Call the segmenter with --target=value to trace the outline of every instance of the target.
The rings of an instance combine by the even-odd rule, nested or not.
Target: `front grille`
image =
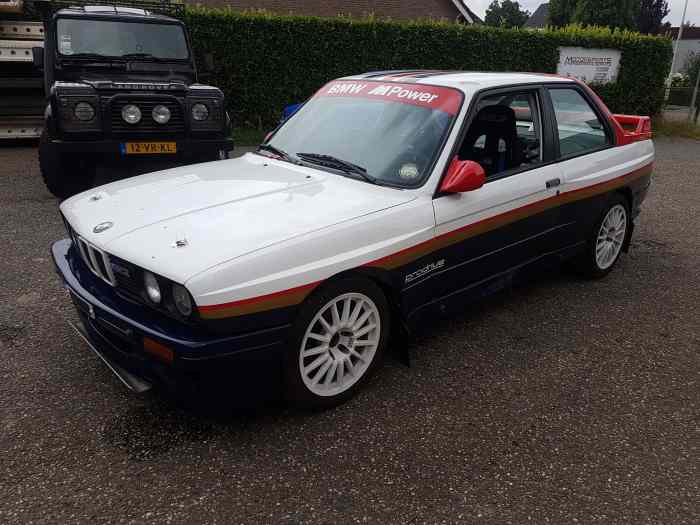
[[[183,111],[179,102],[175,100],[137,99],[121,99],[121,98],[108,103],[109,107],[112,134],[138,134],[138,133],[155,135],[164,133],[171,134],[184,134],[185,130],[185,125]],[[140,122],[132,125],[124,121],[121,114],[122,109],[129,104],[133,104],[139,107],[141,111],[142,117]],[[158,105],[165,105],[170,111],[171,117],[167,124],[160,124],[154,121],[152,117],[152,109]]]
[[[81,257],[91,272],[112,286],[116,286],[115,278],[111,266],[109,255],[85,240],[73,231],[74,241],[77,243]]]

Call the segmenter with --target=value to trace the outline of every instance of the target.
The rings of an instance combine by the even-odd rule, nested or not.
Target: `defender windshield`
[[[64,18],[57,21],[57,50],[63,56],[95,55],[112,58],[150,58],[170,60],[186,60],[190,56],[184,31],[180,25],[115,21],[111,20],[79,19]]]
[[[303,162],[348,172],[348,176],[356,176],[358,170],[347,169],[348,163],[366,170],[366,177],[357,177],[380,183],[405,187],[415,187],[423,183],[429,173],[462,103],[463,96],[460,91],[450,88],[416,84],[370,81],[334,81],[322,88],[288,121],[277,131],[267,144]]]

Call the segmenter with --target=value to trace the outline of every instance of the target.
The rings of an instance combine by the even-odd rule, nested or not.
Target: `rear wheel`
[[[286,391],[288,400],[301,407],[310,408],[328,408],[345,402],[357,392],[376,368],[384,352],[390,332],[390,310],[383,292],[370,280],[352,277],[333,282],[311,297],[303,307],[293,330],[291,345],[285,360]]]
[[[95,168],[90,160],[75,155],[61,154],[50,143],[45,129],[40,137],[39,150],[39,161],[42,177],[47,188],[54,196],[64,199],[91,188],[94,182]]]
[[[589,239],[587,249],[576,262],[579,269],[585,276],[593,278],[601,278],[610,273],[619,260],[624,245],[630,230],[630,216],[627,201],[621,196],[615,195],[609,201],[601,215]]]

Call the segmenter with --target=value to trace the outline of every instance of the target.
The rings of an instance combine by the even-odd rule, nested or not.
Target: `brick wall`
[[[263,9],[280,14],[293,14],[323,16],[350,15],[357,17],[362,17],[373,13],[376,17],[399,19],[428,18],[455,20],[459,17],[460,13],[451,0],[311,0],[185,0],[189,5],[202,5],[215,7],[228,6],[236,10],[255,9]]]

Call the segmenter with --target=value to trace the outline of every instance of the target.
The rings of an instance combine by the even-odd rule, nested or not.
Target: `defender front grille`
[[[162,134],[185,134],[185,125],[184,116],[181,104],[175,100],[131,99],[126,99],[120,98],[111,102],[109,111],[110,115],[111,129],[113,134],[145,134],[149,135]],[[121,114],[123,107],[129,104],[133,104],[139,107],[142,117],[140,122],[132,125],[124,121]],[[159,124],[153,120],[152,115],[153,108],[158,105],[166,106],[170,111],[171,116],[169,121],[165,124]]]
[[[116,286],[116,282],[108,254],[88,242],[73,231],[74,239],[77,243],[82,259],[91,271],[95,275],[112,286]]]

